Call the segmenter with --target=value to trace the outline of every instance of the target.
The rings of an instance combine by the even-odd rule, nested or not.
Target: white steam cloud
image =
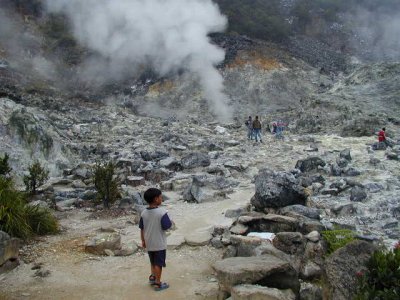
[[[151,65],[154,70],[162,76],[172,72],[184,69],[198,75],[205,96],[213,113],[221,119],[228,119],[232,116],[228,105],[229,99],[224,93],[223,78],[215,67],[219,63],[224,59],[224,51],[211,43],[208,37],[208,33],[224,31],[228,21],[220,12],[216,4],[209,0],[60,0],[47,0],[47,7],[50,12],[61,12],[66,14],[71,21],[74,34],[81,44],[100,53],[105,59],[108,66],[107,70],[110,76],[122,75],[129,66],[129,74],[134,74],[145,65]],[[90,72],[102,70],[101,66],[97,66],[91,62]]]

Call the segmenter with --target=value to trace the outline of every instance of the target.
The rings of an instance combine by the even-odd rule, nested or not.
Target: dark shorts
[[[151,265],[154,265],[162,267],[166,267],[166,262],[165,264],[166,258],[166,250],[162,250],[158,251],[148,251],[148,254],[150,259]]]

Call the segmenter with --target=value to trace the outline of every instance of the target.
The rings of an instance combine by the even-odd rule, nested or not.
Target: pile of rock
[[[256,190],[251,202],[256,211],[243,209],[227,213],[234,216],[235,220],[232,226],[220,227],[215,227],[211,245],[217,248],[224,248],[223,260],[216,262],[214,267],[220,288],[221,298],[231,297],[235,299],[322,299],[324,294],[334,295],[334,299],[350,299],[354,292],[356,273],[364,268],[364,264],[375,248],[372,244],[364,241],[356,241],[335,252],[327,259],[327,246],[321,235],[322,231],[332,229],[332,224],[320,220],[322,210],[316,208],[308,207],[308,194],[302,185],[305,181],[301,179],[304,174],[299,173],[275,172],[268,170],[261,170],[256,179]],[[318,170],[306,162],[301,163],[308,170]],[[322,181],[318,176],[314,175],[310,183]],[[319,280],[329,282],[325,287],[316,284]],[[342,157],[348,159],[350,153],[343,153]],[[319,160],[312,159],[319,166],[323,166]],[[341,275],[347,271],[347,276]]]

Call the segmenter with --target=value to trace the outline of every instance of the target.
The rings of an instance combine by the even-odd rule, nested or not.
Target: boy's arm
[[[167,230],[171,228],[172,226],[172,222],[169,217],[167,213],[165,213],[161,220],[161,226],[163,230]]]
[[[141,230],[141,235],[142,247],[145,248],[146,248],[146,245],[144,237],[144,227],[143,220],[141,217],[139,223],[139,227]]]
[[[141,235],[142,247],[145,248],[146,248],[146,245],[144,237],[144,231],[145,230],[141,229]]]

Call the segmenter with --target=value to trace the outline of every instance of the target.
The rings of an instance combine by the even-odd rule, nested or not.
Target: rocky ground
[[[277,234],[282,231],[300,231],[306,234],[313,230],[331,229],[335,226],[353,229],[364,239],[380,241],[390,246],[400,238],[398,215],[399,166],[397,148],[375,151],[370,146],[375,143],[376,137],[342,137],[335,135],[297,135],[286,131],[284,140],[278,140],[268,132],[264,132],[263,144],[247,140],[244,126],[237,124],[198,123],[191,119],[180,121],[136,116],[117,106],[85,108],[73,108],[63,113],[42,115],[33,108],[24,108],[4,98],[1,105],[8,116],[24,115],[17,120],[37,122],[25,127],[39,133],[39,138],[27,146],[25,151],[41,152],[42,162],[47,161],[54,175],[62,168],[63,176],[53,177],[42,189],[42,194],[37,199],[37,204],[47,206],[55,202],[62,229],[61,235],[46,237],[21,248],[22,265],[1,278],[4,297],[12,299],[28,298],[33,299],[71,299],[78,298],[84,293],[88,299],[95,298],[144,299],[155,294],[146,284],[147,270],[147,259],[143,251],[137,249],[140,240],[137,225],[137,215],[143,204],[140,193],[150,186],[160,186],[165,193],[166,205],[177,227],[169,236],[169,263],[164,277],[171,283],[171,289],[163,294],[176,299],[187,299],[187,296],[214,299],[218,294],[217,273],[210,267],[230,250],[229,245],[237,243],[231,236],[219,236],[218,228],[230,228],[231,233],[240,235],[252,231],[269,231]],[[305,215],[310,218],[300,225],[287,225],[288,219],[278,221],[278,227],[254,227],[252,221],[238,226],[236,218],[246,213],[254,192],[260,194],[261,187],[253,177],[266,168],[278,172],[273,182],[279,182],[280,172],[287,172],[304,189],[306,211],[298,212],[268,209],[269,213],[293,216]],[[91,180],[91,165],[100,157],[114,160],[118,167],[117,172],[122,183],[123,197],[115,206],[122,209],[110,214],[99,211],[89,203],[95,194]],[[111,228],[121,235],[123,247],[135,253],[125,257],[114,256],[106,257],[84,253],[84,245],[102,229]],[[11,162],[28,163],[29,153],[14,150]],[[5,135],[3,145],[11,148],[24,141]],[[261,182],[268,182],[268,176],[261,172]],[[301,203],[285,203],[276,207]],[[46,143],[51,138],[53,144]]]
[[[257,283],[265,286],[255,293],[273,293],[277,299],[292,299],[308,289],[320,291],[325,287],[306,286],[328,275],[328,281],[337,282],[340,273],[332,271],[334,262],[325,264],[321,231],[337,228],[353,229],[361,239],[391,246],[400,239],[398,219],[400,212],[398,192],[400,188],[399,142],[400,134],[398,80],[400,73],[399,63],[382,63],[370,65],[347,65],[345,73],[323,68],[331,62],[336,65],[349,62],[330,52],[318,60],[319,44],[307,46],[307,40],[293,41],[293,47],[302,51],[296,56],[276,45],[246,38],[221,35],[213,39],[228,52],[226,60],[219,66],[234,113],[231,122],[221,123],[209,110],[196,78],[189,74],[172,75],[167,78],[146,77],[93,90],[69,82],[67,91],[50,80],[27,76],[15,69],[6,52],[0,52],[0,154],[9,153],[16,184],[23,189],[21,177],[35,158],[50,170],[50,178],[32,204],[51,207],[63,228],[59,235],[44,237],[24,245],[20,253],[21,266],[0,277],[2,298],[11,299],[77,299],[84,295],[88,299],[144,299],[167,296],[172,299],[211,299],[249,294]],[[164,276],[172,286],[157,297],[146,283],[148,262],[139,244],[138,216],[143,207],[142,192],[150,186],[161,187],[165,196],[165,204],[176,224],[169,236],[168,267]],[[110,211],[105,211],[93,201],[96,197],[92,176],[94,163],[114,161],[121,186],[121,197]],[[244,122],[248,115],[260,115],[263,125],[263,144],[247,140]],[[113,249],[99,249],[100,255],[87,253],[88,245],[95,237],[105,235],[115,242]],[[384,125],[394,144],[388,149],[376,143],[375,131]],[[283,140],[275,138],[267,129],[278,119],[287,125]],[[270,284],[268,276],[283,271],[290,279],[285,285]],[[349,246],[348,254],[364,249],[366,257],[371,249],[363,244]],[[336,288],[341,292],[337,299],[346,299],[348,289]],[[241,281],[250,272],[254,281]],[[302,57],[314,61],[312,66],[303,61]],[[3,236],[1,242],[9,243],[9,237]],[[221,257],[231,259],[220,264]],[[238,272],[239,276],[230,277],[231,272]],[[259,237],[260,232],[271,234]],[[255,268],[245,269],[248,264]]]

